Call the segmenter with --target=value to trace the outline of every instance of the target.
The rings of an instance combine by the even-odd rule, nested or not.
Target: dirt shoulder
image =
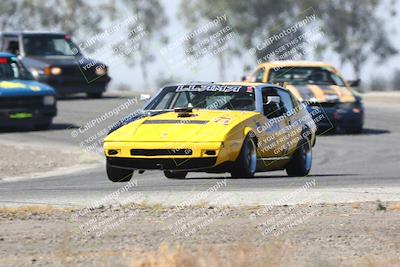
[[[74,148],[62,147],[57,147],[53,145],[49,146],[44,143],[40,146],[36,144],[20,144],[5,142],[1,143],[2,158],[0,161],[0,181],[3,180],[9,181],[26,178],[26,179],[44,176],[47,174],[57,174],[57,171],[64,173],[70,171],[74,168],[82,168],[82,167],[100,162],[100,156],[95,154],[89,154]]]
[[[166,208],[159,206],[143,206],[131,205],[82,209],[78,210],[58,210],[51,207],[25,207],[0,209],[0,266],[93,266],[400,266],[400,202],[364,202],[366,203],[302,205],[267,207],[217,207],[207,206]]]

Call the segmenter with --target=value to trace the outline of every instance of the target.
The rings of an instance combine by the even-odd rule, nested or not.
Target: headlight
[[[43,104],[48,106],[56,104],[55,103],[55,97],[53,96],[44,96],[43,100]]]
[[[37,69],[33,68],[31,69],[30,70],[30,71],[32,75],[34,78],[38,78],[39,76],[44,75],[44,70],[40,69]]]
[[[96,66],[95,73],[96,75],[101,76],[105,75],[107,72],[107,68],[105,66],[101,65],[97,67]]]
[[[62,73],[62,69],[58,67],[52,67],[51,70],[51,74],[54,75],[60,75]]]
[[[62,69],[58,67],[47,67],[44,69],[44,73],[48,76],[53,75],[61,75],[62,71]]]

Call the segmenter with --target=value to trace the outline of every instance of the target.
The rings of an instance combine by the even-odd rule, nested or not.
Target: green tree
[[[297,31],[278,39],[267,45],[263,44],[266,39],[275,34],[279,34],[281,30],[291,26],[296,22],[294,14],[296,10],[297,5],[288,0],[277,1],[269,0],[236,1],[220,0],[215,1],[207,0],[197,0],[193,1],[181,1],[180,13],[187,26],[190,30],[195,30],[219,16],[226,15],[228,19],[227,23],[222,23],[216,28],[193,38],[185,44],[190,52],[201,42],[205,48],[214,45],[203,41],[228,25],[232,27],[232,31],[238,37],[233,39],[228,47],[222,52],[218,54],[220,78],[225,80],[225,74],[226,62],[229,57],[241,56],[244,51],[251,49],[252,54],[259,61],[266,61],[269,54],[271,59],[275,59],[280,58],[283,53],[271,53],[277,49],[302,34],[303,30],[299,28]],[[221,43],[221,45],[226,45],[226,43]]]
[[[284,55],[290,47],[277,53],[277,49],[294,40],[305,32],[303,27],[297,27],[295,31],[275,39],[271,42],[266,42],[269,38],[282,33],[289,28],[296,25],[296,23],[303,19],[307,16],[312,14],[312,9],[301,10],[295,2],[288,0],[275,1],[271,0],[253,0],[251,3],[243,1],[226,1],[226,7],[231,15],[234,26],[242,39],[242,46],[246,49],[252,49],[254,55],[258,61],[266,61],[270,59],[287,59]],[[300,46],[306,40],[301,40],[296,46]]]
[[[33,26],[36,19],[36,6],[33,0],[12,0],[8,1],[0,1],[0,31],[14,31],[19,30],[32,29]]]
[[[400,90],[400,69],[396,69],[393,75],[392,82],[391,80],[392,85],[391,83],[392,90]]]
[[[101,23],[104,16],[101,8],[96,5],[91,5],[88,1],[80,0],[76,0],[72,1],[68,0],[42,0],[40,5],[37,7],[41,9],[41,24],[48,29],[58,29],[71,35],[76,39],[83,40],[90,34],[94,34],[102,30]]]
[[[342,64],[349,63],[352,67],[357,78],[360,78],[362,67],[366,61],[375,56],[380,63],[387,58],[397,53],[397,51],[389,40],[388,35],[384,26],[384,20],[378,17],[376,11],[380,5],[385,4],[377,0],[346,0],[328,1],[304,0],[300,2],[304,6],[314,6],[316,9],[325,32],[327,36],[325,46],[330,48],[338,54]],[[392,11],[389,15],[396,15]]]
[[[297,38],[304,33],[305,27],[296,27],[296,23],[313,14],[313,9],[300,10],[301,6],[289,0],[283,0],[279,1],[267,0],[238,1],[218,0],[214,1],[208,0],[197,0],[193,1],[182,1],[180,11],[187,27],[192,30],[197,28],[208,21],[212,21],[216,17],[226,14],[229,19],[229,24],[238,37],[233,40],[236,43],[219,55],[220,76],[223,80],[226,65],[225,61],[229,57],[242,55],[243,51],[249,51],[251,55],[255,57],[257,62],[261,62],[275,59],[291,59],[293,56],[302,57],[306,56],[300,48],[308,40]],[[210,36],[220,29],[215,29],[190,40],[187,44],[189,50],[203,41],[208,36]],[[296,30],[267,42],[267,40],[275,35],[279,35],[283,31],[294,26]],[[298,39],[298,44],[292,46],[287,45]],[[297,49],[294,54],[288,52],[293,52],[293,48]],[[285,49],[278,49],[286,45]],[[221,27],[226,26],[222,24]]]
[[[369,88],[372,91],[388,91],[390,88],[387,87],[390,86],[388,82],[384,77],[380,76],[374,76],[376,77],[372,77],[370,81]]]
[[[4,2],[0,2],[0,23],[2,31],[11,30],[9,31],[30,30],[40,30],[63,31],[74,36],[75,39],[82,40],[90,33],[95,33],[99,32],[101,28],[102,16],[101,10],[83,0],[77,0],[73,1],[67,0],[12,0]]]
[[[124,56],[128,64],[132,66],[138,64],[140,68],[146,89],[149,85],[147,65],[154,60],[155,55],[152,49],[154,44],[158,41],[162,43],[166,41],[166,37],[163,33],[163,29],[167,25],[168,21],[167,17],[163,10],[164,9],[159,0],[123,0],[123,4],[121,6],[117,6],[118,13],[123,14],[137,18],[129,26],[128,32],[126,34],[126,39],[115,45],[114,53]]]
[[[227,3],[224,1],[200,0],[194,1],[182,1],[180,7],[180,14],[179,18],[184,20],[186,28],[190,31],[186,34],[191,37],[182,44],[186,54],[190,59],[190,64],[195,64],[203,58],[216,56],[219,63],[219,75],[221,80],[226,80],[226,68],[228,57],[238,55],[238,50],[236,44],[237,33],[230,23],[230,16],[225,12]]]

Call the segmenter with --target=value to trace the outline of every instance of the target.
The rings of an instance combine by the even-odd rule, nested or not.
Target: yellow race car
[[[322,108],[326,115],[324,119],[316,122],[317,126],[322,130],[334,130],[338,132],[359,133],[362,131],[364,120],[364,109],[361,96],[351,88],[359,85],[359,80],[349,82],[345,81],[336,69],[332,65],[322,62],[300,61],[276,61],[274,62],[267,62],[259,65],[248,77],[244,77],[244,80],[252,82],[261,82],[279,84],[283,85],[294,94],[299,101],[309,103],[308,107],[309,111]]]
[[[275,85],[259,83],[191,83],[192,84],[168,85],[161,89],[158,94],[149,101],[142,111],[133,114],[116,123],[104,141],[104,152],[107,159],[107,175],[112,182],[122,182],[130,180],[135,169],[141,173],[145,170],[158,169],[163,170],[167,178],[185,178],[188,172],[231,173],[232,177],[252,177],[257,172],[286,169],[289,176],[306,176],[311,169],[312,155],[312,148],[315,143],[315,136],[316,127],[312,118],[315,114],[310,114],[304,106],[286,89]]]

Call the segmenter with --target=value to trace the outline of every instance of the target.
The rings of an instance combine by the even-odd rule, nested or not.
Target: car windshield
[[[192,107],[196,109],[225,110],[244,110],[251,111],[255,110],[254,89],[253,87],[232,86],[218,85],[182,85],[178,86],[173,86],[164,88],[160,92],[144,109],[147,110],[171,110],[180,107]]]
[[[13,58],[3,57],[5,58],[0,58],[0,80],[11,80],[15,79],[28,80],[32,80],[33,78],[30,73],[21,63],[16,60],[18,59],[11,57]]]
[[[74,56],[74,49],[78,50],[75,44],[70,40],[69,36],[57,35],[47,35],[27,35],[23,37],[24,50],[26,55],[37,56]]]
[[[320,67],[285,67],[281,68],[270,69],[269,75],[268,82],[273,83],[284,83],[284,82],[295,85],[304,84],[329,85],[333,85],[344,86],[344,82],[337,74],[333,73],[331,69]]]

